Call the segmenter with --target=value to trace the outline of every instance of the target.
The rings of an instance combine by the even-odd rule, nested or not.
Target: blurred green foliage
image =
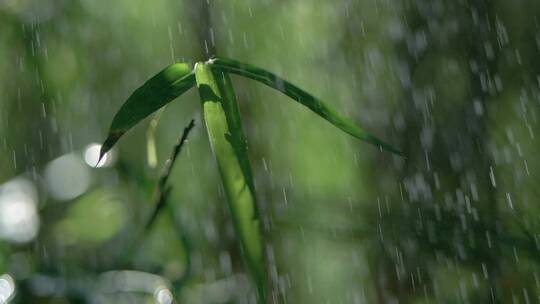
[[[14,303],[145,303],[159,300],[167,304],[169,289],[177,303],[247,303],[255,294],[245,276],[217,171],[204,130],[196,126],[169,179],[173,188],[167,206],[148,235],[139,233],[151,205],[159,170],[146,164],[146,122],[124,136],[110,167],[87,168],[90,177],[83,193],[67,200],[55,195],[46,176],[70,173],[68,166],[56,173],[48,164],[68,152],[84,161],[88,144],[102,141],[114,113],[138,85],[170,63],[206,60],[211,53],[242,60],[275,72],[324,100],[404,152],[406,160],[369,148],[339,131],[275,91],[239,77],[234,78],[267,239],[273,293],[270,299],[278,303],[531,303],[539,299],[539,171],[538,152],[540,3],[526,0],[444,0],[264,1],[72,1],[9,0],[0,2],[0,235],[0,276],[1,287],[15,285]],[[184,126],[192,117],[201,122],[198,102],[172,103],[162,115],[156,133],[158,163],[163,164]],[[23,206],[33,199],[39,218],[39,230],[30,242],[15,242],[5,237],[6,227],[20,227],[21,212],[7,213],[5,206]],[[20,192],[7,184],[18,176],[32,182],[36,193]],[[192,89],[183,98],[198,98]]]

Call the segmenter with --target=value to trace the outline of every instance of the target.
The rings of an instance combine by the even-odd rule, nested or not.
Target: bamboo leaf
[[[154,116],[150,122],[149,126],[146,133],[147,137],[147,163],[150,168],[155,168],[157,165],[157,153],[156,149],[155,136],[157,128],[161,115],[166,107],[162,107]]]
[[[165,105],[192,87],[195,83],[195,79],[194,74],[187,64],[180,63],[170,65],[147,81],[140,87],[136,89],[119,110],[114,117],[108,132],[108,136],[101,148],[100,155],[100,159],[106,152],[112,148],[122,135],[139,122],[152,113]]]
[[[374,136],[358,126],[350,120],[342,116],[319,99],[315,97],[291,83],[266,70],[230,59],[216,57],[208,61],[220,71],[232,73],[256,80],[287,95],[301,104],[307,107],[326,120],[343,131],[359,139],[399,155],[403,155],[398,149]]]
[[[255,281],[261,303],[265,303],[266,273],[263,245],[263,241],[257,207],[251,170],[248,159],[246,141],[242,129],[239,110],[231,82],[227,74],[212,70],[210,65],[203,63],[198,63],[195,68],[196,80],[201,99],[204,117],[210,141],[218,166],[233,219],[236,234],[241,244],[242,251],[248,267]]]

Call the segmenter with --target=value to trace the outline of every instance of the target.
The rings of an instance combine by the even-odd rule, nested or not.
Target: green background
[[[354,139],[280,93],[249,80],[232,75],[236,89],[266,235],[273,289],[272,300],[276,303],[534,303],[540,298],[539,140],[540,73],[540,2],[525,0],[428,0],[274,1],[121,0],[111,1],[7,0],[0,3],[0,204],[13,183],[28,180],[36,192],[34,199],[40,223],[37,235],[29,242],[13,242],[0,230],[0,272],[15,280],[15,303],[154,303],[160,288],[169,288],[177,303],[253,303],[254,293],[243,266],[218,172],[203,125],[198,94],[194,88],[165,108],[156,131],[157,169],[147,164],[147,120],[125,135],[116,146],[117,161],[105,168],[59,166],[65,177],[59,192],[76,191],[71,182],[87,178],[87,187],[66,199],[54,194],[50,179],[63,181],[52,169],[52,161],[67,155],[81,162],[87,145],[104,141],[112,116],[133,90],[171,62],[195,62],[207,59],[211,53],[263,67],[302,87],[405,153],[405,160]],[[159,171],[183,129],[193,117],[197,123],[170,177],[172,213],[165,210],[150,233],[138,234],[151,205]]]

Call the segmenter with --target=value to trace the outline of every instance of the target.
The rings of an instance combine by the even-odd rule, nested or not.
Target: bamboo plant
[[[114,117],[106,139],[101,148],[100,158],[115,145],[121,136],[143,119],[196,85],[199,92],[203,115],[210,142],[219,170],[233,220],[236,235],[239,241],[242,254],[246,265],[256,286],[259,302],[265,303],[267,295],[267,273],[263,241],[252,174],[248,158],[246,138],[242,129],[241,118],[232,83],[229,74],[235,74],[255,80],[281,92],[308,108],[341,130],[359,139],[396,154],[402,155],[397,149],[365,131],[350,120],[342,116],[326,104],[300,88],[268,71],[245,63],[219,57],[214,57],[207,61],[196,63],[192,70],[186,63],[172,64],[151,78],[133,92]]]

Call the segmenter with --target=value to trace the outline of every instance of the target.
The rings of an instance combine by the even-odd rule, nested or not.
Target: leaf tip
[[[387,144],[383,144],[385,145],[379,145],[379,149],[380,148],[382,152],[382,150],[386,150],[405,159],[406,157],[403,152],[392,146]]]
[[[111,150],[111,149],[118,140],[124,133],[125,132],[120,132],[119,131],[109,134],[109,135],[101,146],[98,160],[94,167],[95,168],[97,168],[98,164],[100,164],[101,161],[107,152]]]

